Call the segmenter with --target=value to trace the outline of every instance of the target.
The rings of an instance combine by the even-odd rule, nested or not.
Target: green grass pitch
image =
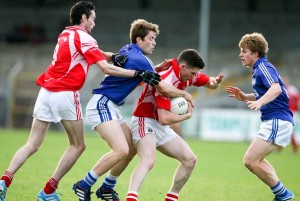
[[[250,143],[208,142],[189,139],[187,141],[197,156],[198,159],[196,167],[190,179],[180,194],[180,201],[271,201],[273,196],[269,188],[248,171],[242,164],[242,157],[247,148]],[[45,140],[38,152],[27,161],[15,176],[14,180],[7,193],[7,201],[25,201],[36,200],[35,196],[45,184],[52,174],[61,155],[64,151],[68,144],[67,138],[63,132],[54,131],[50,131],[47,135]],[[73,183],[83,178],[101,156],[109,150],[108,146],[94,133],[86,135],[86,150],[70,172],[61,180],[58,191],[64,195],[60,197],[62,201],[74,201],[78,200],[72,190]],[[142,201],[155,201],[164,200],[165,193],[169,190],[173,174],[178,164],[178,162],[163,155],[158,152],[156,164],[147,177],[139,193],[139,199]],[[281,181],[296,194],[296,201],[300,196],[300,154],[293,154],[290,147],[281,152],[272,154],[268,159],[274,166]],[[0,129],[0,175],[4,172],[9,164],[13,155],[18,148],[25,143],[28,136],[29,130],[8,130]],[[120,196],[121,200],[125,200],[131,173],[137,162],[136,157],[130,165],[119,179],[116,189]],[[95,190],[101,183],[103,178],[102,176],[92,190]],[[92,200],[97,200],[93,193]]]

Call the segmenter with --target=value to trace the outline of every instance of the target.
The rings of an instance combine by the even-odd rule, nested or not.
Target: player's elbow
[[[113,72],[109,69],[107,68],[103,68],[101,69],[103,73],[107,75],[111,75],[112,73]]]
[[[160,118],[159,121],[160,124],[164,126],[166,125],[170,125],[171,124],[169,120],[166,118]]]

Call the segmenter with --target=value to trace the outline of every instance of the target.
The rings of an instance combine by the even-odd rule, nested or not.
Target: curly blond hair
[[[239,47],[242,48],[246,49],[247,48],[252,52],[257,52],[260,58],[261,57],[266,57],[269,49],[268,47],[268,43],[262,34],[254,32],[255,33],[249,34],[247,34],[243,36],[239,43]]]

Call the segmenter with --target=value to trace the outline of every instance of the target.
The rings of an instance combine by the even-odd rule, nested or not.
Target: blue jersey
[[[110,76],[106,76],[104,80],[100,84],[98,88],[93,89],[92,94],[101,94],[105,96],[110,100],[119,106],[124,104],[125,99],[141,82],[139,79],[122,77]],[[147,70],[153,72],[155,72],[153,64],[151,60],[143,54],[142,49],[137,45],[132,43],[125,46],[119,51],[123,55],[127,56],[127,60],[123,67],[123,68],[127,69],[136,70]]]
[[[256,100],[262,97],[269,89],[273,83],[279,83],[281,88],[282,92],[278,97],[269,103],[261,107],[260,112],[261,110],[261,120],[264,121],[274,119],[279,119],[288,121],[294,124],[293,117],[292,113],[289,108],[289,100],[286,89],[283,83],[281,78],[276,69],[267,59],[268,58],[263,57],[258,60],[253,66],[252,79],[252,86],[254,94],[255,94]]]

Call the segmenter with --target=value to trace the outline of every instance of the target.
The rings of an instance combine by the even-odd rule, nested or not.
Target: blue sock
[[[90,172],[88,172],[84,179],[81,181],[80,186],[81,187],[84,189],[88,190],[92,189],[91,188],[96,182],[99,177],[92,169]]]
[[[285,186],[279,181],[278,182],[274,187],[271,187],[272,192],[273,192],[276,197],[284,197],[286,196],[288,192]]]
[[[118,177],[116,176],[114,176],[109,173],[105,178],[103,181],[102,185],[101,186],[103,190],[108,191],[112,191],[114,188],[116,184],[117,180]]]

